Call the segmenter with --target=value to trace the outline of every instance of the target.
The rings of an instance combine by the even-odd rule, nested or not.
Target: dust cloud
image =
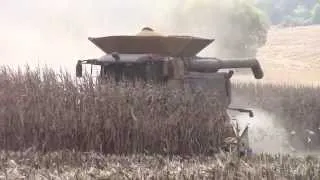
[[[55,69],[66,68],[74,73],[75,64],[78,59],[83,59],[99,57],[103,55],[103,52],[88,41],[87,37],[105,36],[119,34],[135,34],[144,26],[155,26],[161,19],[164,23],[168,18],[161,17],[178,1],[170,0],[162,0],[157,2],[145,0],[128,0],[124,1],[112,0],[98,0],[94,1],[86,0],[63,0],[49,1],[31,0],[27,1],[19,0],[2,0],[0,8],[0,21],[1,25],[0,32],[0,65],[21,66],[28,64],[31,66],[40,66],[47,65]]]
[[[221,46],[222,43],[231,33],[236,39],[241,37],[241,33],[237,31],[239,24],[232,22],[228,18],[228,11],[233,8],[232,0],[217,1],[201,0],[163,0],[159,1],[137,0],[128,0],[124,1],[112,0],[105,1],[101,0],[94,1],[84,0],[65,0],[49,1],[31,0],[27,2],[20,0],[2,0],[0,10],[0,21],[1,25],[0,34],[0,64],[5,65],[22,66],[26,64],[34,66],[47,64],[51,68],[66,68],[73,73],[75,64],[78,59],[101,57],[104,53],[88,41],[88,37],[128,34],[136,34],[143,26],[149,26],[164,34],[181,34],[192,35],[216,39],[216,41],[199,54],[210,56],[220,56],[219,54],[225,47]]]
[[[245,128],[248,124],[249,129],[248,130],[249,142],[252,149],[254,153],[293,153],[297,150],[290,143],[290,132],[282,125],[283,119],[269,111],[267,111],[257,106],[249,99],[240,92],[234,90],[232,96],[232,102],[230,107],[244,108],[250,110],[254,113],[254,117],[249,117],[248,113],[243,113],[232,111],[228,111],[231,118],[237,121],[241,129]]]
[[[261,109],[257,108],[250,108],[254,113],[254,117],[249,117],[248,114],[242,113],[234,115],[232,116],[238,120],[240,128],[244,128],[247,125],[249,125],[249,139],[250,145],[254,152],[257,153],[290,153],[294,151],[294,148],[290,146],[289,139],[289,135],[287,131],[276,122],[282,121],[274,115]]]
[[[241,108],[252,110],[254,114],[254,117],[249,117],[248,113],[243,113],[232,111],[227,111],[233,120],[233,122],[238,122],[241,129],[244,129],[248,124],[249,128],[249,133],[248,131],[250,145],[255,153],[289,154],[293,154],[295,155],[308,153],[312,150],[318,148],[312,147],[312,142],[307,142],[308,138],[314,139],[313,135],[308,132],[303,133],[290,128],[285,124],[289,121],[278,114],[272,113],[272,111],[266,110],[256,105],[252,100],[252,98],[248,98],[240,92],[234,90],[232,96],[232,102],[230,107]],[[274,106],[274,108],[281,108],[281,106]]]

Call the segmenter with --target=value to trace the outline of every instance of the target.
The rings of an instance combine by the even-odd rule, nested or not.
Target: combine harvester
[[[230,108],[231,100],[231,84],[230,79],[235,72],[229,69],[242,68],[251,68],[255,79],[263,79],[263,72],[257,59],[227,60],[221,60],[216,58],[198,57],[197,54],[208,45],[214,41],[214,39],[207,39],[189,36],[164,36],[155,32],[151,28],[145,27],[140,33],[132,36],[128,35],[87,38],[106,54],[100,58],[96,59],[78,60],[76,68],[76,73],[77,77],[82,77],[83,65],[87,64],[100,66],[100,74],[99,78],[106,80],[111,77],[118,83],[124,80],[137,81],[137,80],[149,83],[161,84],[176,88],[184,88],[188,87],[194,89],[200,88],[211,89],[219,93],[220,100],[225,106],[226,115],[228,110],[250,113],[248,114],[253,118],[253,111],[239,108]],[[241,147],[241,152],[245,152],[250,149],[248,133],[248,125],[238,134],[233,121],[228,114],[226,117],[228,124],[226,125],[229,129],[229,133],[224,135],[225,139],[225,144],[221,146],[226,150],[228,150]],[[219,72],[223,69],[228,70],[227,72]]]

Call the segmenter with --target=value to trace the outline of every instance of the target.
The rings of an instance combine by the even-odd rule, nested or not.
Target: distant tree
[[[320,0],[301,0],[300,2],[304,5],[306,5],[304,6],[310,10],[312,10],[313,7],[318,3],[320,3]]]
[[[285,18],[292,13],[297,6],[299,4],[300,0],[258,0],[255,5],[260,9],[266,13],[270,19],[273,25],[274,24],[278,24],[282,23]]]
[[[269,25],[267,19],[262,11],[255,7],[252,2],[241,0],[226,0],[222,1],[195,1],[177,15],[175,21],[172,23],[181,29],[186,29],[190,32],[205,34],[212,36],[216,39],[214,45],[216,54],[221,57],[228,58],[238,58],[255,56],[257,49],[265,44]]]
[[[256,1],[255,5],[260,9],[266,13],[272,23],[273,24],[278,25],[276,24],[291,23],[295,23],[303,25],[303,24],[307,24],[311,22],[311,14],[312,8],[320,1],[318,0],[256,0]]]
[[[299,5],[296,7],[297,8],[293,10],[293,16],[294,16],[298,18],[307,19],[311,17],[311,11],[304,5]]]
[[[289,15],[287,15],[284,19],[282,23],[282,25],[289,26],[302,26],[312,24],[311,17],[311,11],[304,5],[298,5],[294,11]]]
[[[320,24],[320,0],[319,0],[319,4],[318,2],[314,7],[312,11],[312,22],[315,24]]]

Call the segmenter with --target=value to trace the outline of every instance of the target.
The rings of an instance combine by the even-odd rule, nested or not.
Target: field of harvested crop
[[[116,156],[112,155],[106,156],[96,153],[91,152],[87,153],[76,153],[68,151],[61,151],[44,154],[28,152],[0,152],[1,162],[0,179],[35,179],[33,180],[48,179],[56,180],[61,179],[82,180],[110,179],[114,180],[123,179],[177,179],[181,180],[192,179],[234,179],[245,180],[249,179],[256,180],[266,179],[267,180],[290,179],[320,179],[319,167],[320,163],[318,158],[310,156],[308,157],[294,157],[287,155],[283,156],[262,154],[249,158],[244,158],[238,161],[238,159],[226,154],[218,154],[211,157],[201,156],[187,157],[175,156],[169,157],[157,155],[152,156],[148,155],[140,155]]]
[[[279,28],[275,27],[271,28],[268,35],[267,44],[259,50],[257,57],[260,60],[265,72],[265,76],[262,82],[283,83],[318,84],[320,83],[320,51],[318,47],[320,47],[320,26],[308,26],[304,27],[297,27]]]

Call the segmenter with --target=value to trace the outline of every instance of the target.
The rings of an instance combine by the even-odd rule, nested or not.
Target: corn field
[[[130,153],[196,154],[201,153],[214,153],[223,140],[221,136],[225,120],[224,115],[220,109],[222,108],[209,93],[202,93],[192,96],[177,90],[168,91],[164,88],[151,87],[140,85],[135,87],[115,86],[112,82],[102,86],[94,83],[90,77],[82,82],[75,82],[70,75],[61,73],[57,74],[47,68],[44,72],[27,70],[23,73],[19,71],[14,72],[5,67],[0,74],[0,106],[1,112],[0,117],[0,147],[9,150],[21,150],[33,147],[42,152],[64,149],[79,151],[94,151],[105,153],[125,154]]]
[[[47,68],[32,70],[16,71],[2,66],[0,74],[0,128],[0,146],[5,149],[12,150],[19,150],[34,147],[42,151],[65,149],[71,149],[83,151],[93,150],[108,153],[144,153],[149,152],[166,153],[205,153],[216,151],[216,146],[220,144],[225,115],[214,94],[211,90],[191,95],[187,92],[175,90],[169,90],[163,87],[153,87],[141,85],[134,87],[116,86],[111,82],[104,85],[95,84],[92,78],[87,75],[83,81],[75,81],[70,74],[63,72],[57,73]],[[295,131],[301,139],[305,138],[306,129],[313,131],[313,148],[317,148],[320,143],[319,131],[320,127],[320,108],[319,87],[246,83],[233,84],[234,100],[237,101],[237,96],[242,97],[241,101],[245,101],[251,107],[258,107],[280,117],[282,121],[278,122],[289,131]]]
[[[320,179],[319,159],[315,157],[292,157],[288,155],[273,155],[261,154],[239,159],[232,154],[217,153],[223,140],[224,126],[226,121],[222,106],[218,103],[217,98],[212,91],[201,92],[193,94],[163,87],[150,86],[138,84],[134,87],[123,84],[116,86],[111,82],[104,85],[95,82],[91,77],[87,76],[81,81],[73,79],[71,75],[65,72],[57,73],[48,68],[32,70],[14,70],[2,66],[0,75],[0,179],[236,179]],[[258,107],[282,117],[281,123],[288,131],[295,130],[302,139],[305,128],[314,131],[313,137],[314,149],[320,144],[318,132],[320,107],[319,88],[314,87],[261,84],[234,83],[234,89],[235,95],[240,95],[252,106]]]

